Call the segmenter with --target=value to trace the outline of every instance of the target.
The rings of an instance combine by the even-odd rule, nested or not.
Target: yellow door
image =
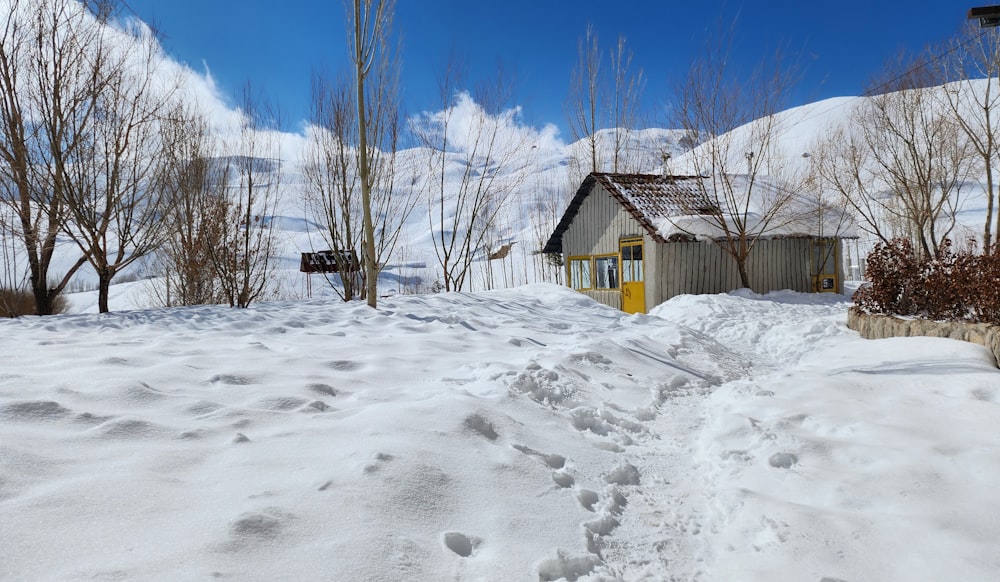
[[[643,246],[641,237],[634,239],[624,239],[620,241],[622,294],[622,310],[627,313],[646,313],[644,281]]]
[[[830,238],[814,239],[812,262],[813,292],[840,293],[837,264],[838,263],[836,239]]]

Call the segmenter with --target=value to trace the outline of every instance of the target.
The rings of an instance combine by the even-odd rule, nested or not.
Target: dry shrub
[[[1000,325],[1000,244],[998,244],[990,255],[980,257],[977,266],[977,277],[969,286],[969,293],[976,298],[975,304],[976,320],[982,322]]]
[[[34,297],[31,293],[25,290],[19,289],[0,288],[0,317],[5,317],[12,318],[27,315],[32,315],[36,313]],[[63,296],[59,295],[54,298],[52,304],[52,313],[57,314],[66,313],[68,310],[68,302]]]
[[[857,306],[868,313],[878,313],[904,315],[915,315],[916,306],[912,298],[912,289],[917,271],[917,262],[911,242],[906,239],[894,239],[888,243],[878,243],[869,254],[866,261],[866,271],[870,283],[863,286],[854,294],[853,299]]]
[[[879,243],[867,257],[867,273],[871,283],[858,290],[854,296],[855,304],[865,312],[921,317],[930,319],[1000,324],[1000,246],[990,255],[980,255],[970,251],[954,252],[948,241],[935,257],[920,259],[909,240],[894,239],[888,243]]]

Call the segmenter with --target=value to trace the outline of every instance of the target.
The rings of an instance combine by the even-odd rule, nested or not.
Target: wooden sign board
[[[356,272],[360,271],[360,264],[357,257],[353,252],[343,251],[324,250],[313,253],[301,253],[300,271],[304,273],[333,273],[340,272],[340,267],[343,266],[346,272]]]

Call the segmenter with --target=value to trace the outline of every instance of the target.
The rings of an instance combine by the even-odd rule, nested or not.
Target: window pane
[[[589,259],[570,259],[570,283],[572,288],[579,290],[585,290],[592,288],[591,277],[591,263]]]
[[[569,276],[570,286],[576,289],[591,289],[590,272],[590,259],[569,259]]]
[[[639,282],[643,281],[643,254],[642,250],[643,248],[641,244],[621,246],[622,258],[622,282]]]
[[[596,288],[601,289],[614,289],[618,288],[618,258],[613,256],[608,257],[598,257],[595,259],[596,265]]]

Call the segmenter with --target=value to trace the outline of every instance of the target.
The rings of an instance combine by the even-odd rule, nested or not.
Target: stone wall
[[[991,350],[997,362],[1000,362],[1000,326],[985,324],[975,324],[959,322],[941,322],[919,319],[904,319],[886,315],[866,314],[853,306],[848,313],[847,324],[849,328],[856,331],[865,339],[883,339],[893,337],[910,337],[914,336],[939,337],[966,341],[984,346]]]

